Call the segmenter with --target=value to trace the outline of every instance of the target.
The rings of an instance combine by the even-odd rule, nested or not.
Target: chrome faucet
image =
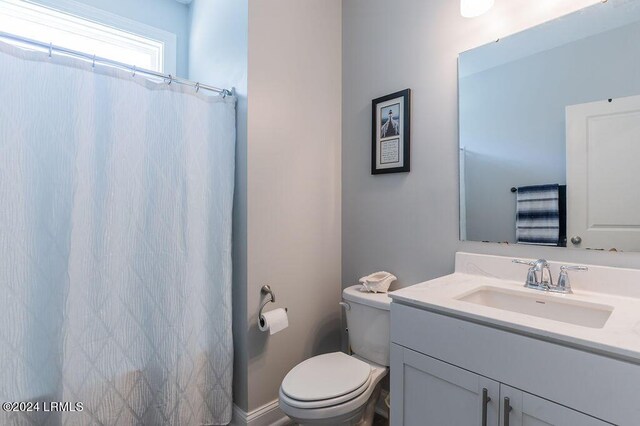
[[[560,273],[557,286],[558,292],[569,294],[573,293],[571,289],[569,277],[567,271],[571,270],[580,271],[587,271],[589,267],[576,265],[572,266],[562,265],[560,268]]]
[[[539,259],[535,261],[529,261],[514,259],[513,263],[525,264],[530,266],[525,284],[525,287],[541,290],[549,291],[553,286],[553,282],[548,262],[544,259]]]
[[[514,259],[512,263],[525,264],[530,266],[525,283],[526,288],[559,293],[568,294],[572,294],[568,272],[570,270],[585,271],[589,269],[584,266],[571,266],[563,265],[560,269],[560,274],[557,285],[554,286],[548,262],[544,259],[539,259],[535,261],[529,261]]]

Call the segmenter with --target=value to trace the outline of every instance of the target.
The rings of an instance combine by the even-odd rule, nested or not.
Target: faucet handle
[[[569,294],[573,293],[571,289],[570,281],[569,276],[567,271],[571,270],[580,271],[587,271],[589,267],[578,265],[562,265],[560,268],[560,273],[557,284],[556,288],[558,292]]]
[[[513,259],[511,263],[524,264],[532,267],[536,265],[536,262],[534,261],[530,261],[518,259]]]
[[[561,272],[565,272],[569,270],[584,271],[588,271],[588,267],[580,265],[562,265],[560,268]]]
[[[535,261],[529,261],[518,259],[512,259],[512,263],[522,264],[530,266],[530,267],[527,273],[527,277],[525,281],[525,287],[537,287],[538,283],[536,272],[536,268],[537,262]]]

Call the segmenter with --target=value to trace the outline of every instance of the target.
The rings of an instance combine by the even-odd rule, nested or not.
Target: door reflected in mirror
[[[462,240],[544,245],[602,250],[640,251],[640,169],[637,165],[640,152],[640,2],[608,1],[460,54],[459,60],[460,164],[460,231]]]

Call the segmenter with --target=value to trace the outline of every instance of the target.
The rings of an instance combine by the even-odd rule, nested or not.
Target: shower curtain
[[[231,416],[232,345],[231,324],[231,228],[235,140],[235,98],[199,94],[192,88],[149,79],[128,72],[72,59],[0,44],[0,403],[0,424],[200,425],[229,423]]]

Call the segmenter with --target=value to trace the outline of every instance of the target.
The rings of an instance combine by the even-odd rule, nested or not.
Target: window
[[[167,73],[175,73],[175,35],[152,27],[148,26],[68,0],[56,0],[56,9],[23,0],[0,0],[0,30],[9,33],[39,41],[114,60],[141,68]]]

